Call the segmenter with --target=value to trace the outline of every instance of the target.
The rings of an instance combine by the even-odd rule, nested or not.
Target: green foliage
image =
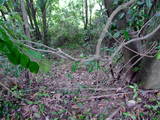
[[[33,61],[29,62],[29,67],[28,67],[31,72],[34,73],[38,73],[39,67],[39,65],[35,62],[31,62]]]
[[[85,64],[88,72],[92,72],[96,70],[100,69],[100,67],[99,62],[95,61],[90,61],[92,62],[86,62]]]
[[[2,5],[8,0],[1,0],[0,3],[0,5]]]
[[[14,102],[12,101],[4,100],[0,98],[0,120],[2,118],[6,118],[6,120],[8,120],[13,119],[12,115],[12,111],[14,110],[18,110],[20,106]],[[16,113],[15,117],[17,117],[14,119],[19,119],[20,115],[19,113]]]
[[[11,36],[6,30],[3,26],[0,26],[0,49],[1,53],[2,53],[7,56],[9,61],[13,64],[16,65],[20,65],[24,67],[29,69],[30,71],[34,73],[38,73],[39,67],[39,65],[35,62],[31,60],[28,56],[21,52],[20,51],[20,45],[17,43],[13,42],[13,37],[11,37]]]
[[[128,13],[130,16],[128,20],[129,28],[129,29],[134,28],[132,29],[139,30],[141,28],[144,23],[145,18],[147,18],[147,16],[144,11],[144,9],[139,9],[145,5],[143,4],[139,4],[139,2],[136,3],[138,4],[133,5],[128,11]]]
[[[45,59],[41,59],[38,63],[39,63],[39,71],[47,73],[48,72],[49,72],[52,66],[52,65],[51,61],[49,61]]]
[[[133,115],[129,112],[124,112],[123,115],[125,118],[131,118],[132,120],[136,120],[138,118],[134,115]]]
[[[156,57],[156,59],[160,60],[160,52],[157,52]]]
[[[5,57],[1,56],[0,57],[0,68],[4,70],[3,72],[2,70],[2,74],[7,75],[14,77],[19,77],[24,69],[22,66],[16,66],[12,64],[9,62],[8,61]]]
[[[29,64],[30,60],[25,54],[21,54],[20,57],[20,64],[25,68],[27,68]]]
[[[48,0],[37,0],[37,4],[43,11],[45,8]]]
[[[138,85],[136,84],[132,85],[130,85],[129,88],[133,89],[134,95],[133,94],[133,99],[136,99],[138,96]]]
[[[72,64],[71,69],[72,72],[77,72],[75,71],[79,69],[77,68],[81,67],[79,66],[80,62],[76,62]]]

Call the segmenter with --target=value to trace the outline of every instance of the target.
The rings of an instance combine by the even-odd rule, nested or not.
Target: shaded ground
[[[53,65],[52,70],[46,74],[32,75],[29,80],[25,80],[24,73],[17,79],[19,88],[12,86],[12,94],[10,93],[6,94],[6,90],[3,90],[2,96],[0,100],[1,105],[0,108],[0,118],[3,120],[7,120],[7,118],[13,120],[25,120],[23,119],[30,120],[112,120],[110,119],[117,120],[160,120],[160,91],[156,90],[144,90],[138,89],[136,85],[131,86],[127,85],[125,80],[114,81],[114,80],[109,72],[105,72],[100,69],[89,72],[84,66],[73,72],[73,65],[70,63],[56,66]],[[8,78],[13,80],[14,78]]]

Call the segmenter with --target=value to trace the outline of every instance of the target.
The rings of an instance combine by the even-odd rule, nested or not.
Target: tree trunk
[[[27,12],[26,12],[24,0],[21,0],[21,9],[24,23],[24,31],[26,35],[29,39],[31,38],[30,33],[30,29],[28,21]]]
[[[42,15],[43,29],[43,37],[42,35],[44,43],[44,44],[48,45],[47,31],[47,27],[46,16],[46,9],[45,7],[42,11]]]
[[[85,12],[85,22],[84,29],[87,29],[88,27],[88,0],[85,0],[84,2],[85,6],[84,4]]]
[[[106,10],[107,16],[110,16],[113,11],[112,2],[112,0],[104,0],[104,6]]]
[[[29,18],[32,29],[34,29],[34,27],[32,17],[32,11],[30,10],[31,4],[30,5],[29,0],[26,0],[27,7],[27,11]]]
[[[34,20],[32,20],[33,22],[32,23],[34,27],[33,28],[35,29],[36,35],[36,39],[38,40],[42,40],[42,36],[39,29],[36,17],[36,9],[34,8],[34,4],[33,0],[26,0],[28,8],[29,10],[30,8],[30,17],[32,18],[29,18]],[[29,13],[28,12],[28,14],[29,14]]]
[[[31,39],[29,26],[27,14],[25,7],[25,5],[24,0],[22,0],[20,1],[21,7],[22,15],[24,23],[24,31],[26,36],[30,39]],[[29,74],[28,70],[27,72],[26,70],[25,75],[26,79],[29,80],[30,79]]]
[[[90,13],[89,20],[89,24],[91,27],[92,23],[92,11],[91,4],[91,0],[89,0],[89,15]]]

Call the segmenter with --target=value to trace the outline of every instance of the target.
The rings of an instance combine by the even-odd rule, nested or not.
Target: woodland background
[[[160,0],[0,0],[0,119],[5,120],[96,120],[160,120],[160,60],[159,44],[160,32]]]

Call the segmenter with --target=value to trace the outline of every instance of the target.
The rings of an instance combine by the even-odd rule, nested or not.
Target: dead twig
[[[134,62],[128,69],[124,74],[126,76],[129,71],[143,58],[143,56],[142,56]],[[149,50],[145,52],[145,54],[149,54],[156,46],[156,42],[155,44],[153,44]]]
[[[160,29],[160,24],[154,31],[142,37],[132,39],[128,41],[121,44],[113,54],[111,57],[110,64],[112,64],[113,59],[116,55],[124,46],[133,42],[145,40],[149,40],[150,39],[156,34],[157,34],[157,33]]]
[[[101,99],[112,98],[116,96],[130,94],[134,93],[132,92],[124,92],[126,93],[122,93],[112,94],[106,95],[96,96],[88,97],[90,98],[80,100],[81,102],[94,100],[95,99]]]
[[[112,120],[115,115],[121,110],[121,107],[117,108],[108,118],[105,119],[108,120]]]

